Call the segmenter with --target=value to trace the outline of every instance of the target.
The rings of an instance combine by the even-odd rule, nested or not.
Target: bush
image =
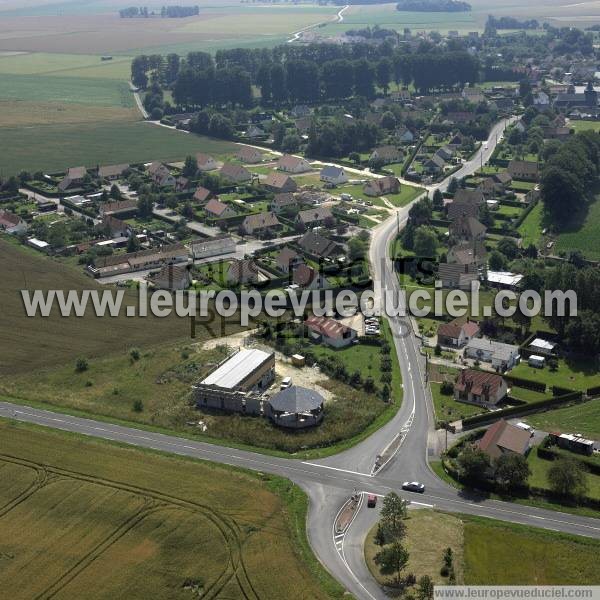
[[[81,373],[87,371],[89,367],[89,365],[88,361],[84,358],[78,358],[76,362],[75,368],[76,372]]]
[[[453,383],[448,381],[444,381],[441,385],[440,390],[441,393],[448,396],[453,395],[454,391],[454,387]]]
[[[143,410],[143,404],[141,400],[138,399],[133,402],[133,411],[137,413],[141,413]]]
[[[138,361],[140,358],[140,350],[137,348],[132,348],[130,351],[130,356],[133,362],[134,361]]]

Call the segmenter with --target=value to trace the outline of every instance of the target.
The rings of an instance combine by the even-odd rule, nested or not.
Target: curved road
[[[324,565],[356,598],[370,600],[387,598],[367,570],[363,556],[363,544],[366,533],[377,520],[378,511],[366,509],[362,503],[353,522],[343,535],[334,532],[336,515],[353,491],[383,495],[394,490],[413,502],[414,506],[433,506],[447,511],[467,513],[581,535],[600,538],[600,520],[487,499],[459,491],[440,480],[429,468],[427,459],[430,437],[433,433],[432,403],[424,380],[422,359],[415,338],[406,321],[400,318],[390,318],[390,322],[403,379],[404,399],[400,409],[391,421],[367,439],[343,453],[320,460],[303,462],[293,459],[272,457],[253,452],[233,449],[187,439],[0,401],[0,416],[91,436],[283,476],[302,486],[310,499],[307,531],[313,550]],[[389,244],[406,221],[410,205],[401,209],[373,231],[370,253],[375,289],[398,290],[399,285],[388,256]],[[494,126],[487,144],[453,176],[462,177],[472,173],[489,158],[506,124],[502,122]],[[392,459],[373,476],[372,471],[375,458],[392,442],[400,438],[401,444]],[[427,485],[423,495],[400,492],[401,481],[415,479]],[[445,189],[449,182],[445,181],[428,189]]]

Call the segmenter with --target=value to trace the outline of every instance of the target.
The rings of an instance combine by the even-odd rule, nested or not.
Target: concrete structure
[[[262,403],[259,395],[272,384],[275,373],[275,356],[273,352],[267,352],[257,349],[241,349],[221,363],[215,370],[199,383],[193,386],[193,394],[195,403],[198,408],[204,408],[221,410],[229,412],[260,415],[262,411]]]
[[[323,408],[324,398],[315,390],[293,385],[277,393],[266,402],[266,413],[273,423],[282,427],[294,429],[301,429],[319,424],[323,418]]]
[[[503,343],[483,338],[473,338],[467,345],[464,352],[465,357],[489,363],[495,370],[507,370],[516,365],[519,359],[519,350],[517,346]]]
[[[93,265],[88,265],[87,269],[90,274],[97,278],[150,269],[158,268],[171,263],[187,263],[189,259],[189,253],[187,248],[182,244],[174,244],[172,245],[166,245],[159,248],[118,255],[114,255],[96,258]]]
[[[565,434],[549,433],[550,440],[561,448],[581,454],[592,455],[593,453],[595,442],[592,440],[584,438],[577,434]]]
[[[232,237],[226,236],[221,237],[192,240],[189,244],[190,251],[193,259],[196,260],[207,258],[214,256],[218,256],[235,252],[236,248],[236,242]]]
[[[544,357],[537,355],[533,355],[533,354],[528,357],[528,365],[535,368],[543,368],[545,365],[545,357]]]

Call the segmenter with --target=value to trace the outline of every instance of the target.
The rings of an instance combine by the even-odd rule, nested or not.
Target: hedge
[[[583,399],[583,392],[571,392],[571,393],[534,402],[521,406],[515,406],[488,413],[475,415],[462,420],[463,428],[469,428],[494,422],[502,418],[521,416],[540,411],[556,406],[573,402],[577,402]]]
[[[573,459],[585,465],[589,472],[595,475],[600,475],[600,464],[588,459],[585,456],[574,453]],[[539,457],[546,460],[556,460],[565,457],[551,447],[544,447],[538,446],[537,451],[538,458]]]
[[[546,385],[545,383],[518,377],[510,375],[504,375],[504,379],[509,383],[510,383],[514,386],[541,392],[544,393],[546,390]]]

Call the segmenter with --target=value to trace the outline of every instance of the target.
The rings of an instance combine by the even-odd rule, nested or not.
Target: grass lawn
[[[525,247],[531,245],[538,246],[541,240],[543,225],[542,227],[543,210],[543,206],[541,202],[538,202],[525,218],[519,227],[518,230],[522,237],[522,245]]]
[[[173,161],[183,160],[187,155],[202,151],[215,156],[236,151],[232,143],[180,132],[140,121],[139,122],[50,125],[33,128],[28,127],[0,128],[3,144],[12,151],[0,154],[0,172],[5,176],[26,169],[33,172],[37,170],[55,171],[64,170],[68,167],[82,164],[90,167],[102,164],[149,162],[154,160]]]
[[[448,583],[447,578],[440,576],[440,569],[443,563],[442,559],[443,553],[447,547],[452,548],[456,567],[456,583],[460,585],[463,581],[463,529],[462,522],[457,518],[451,515],[427,509],[409,510],[409,516],[405,522],[407,527],[407,534],[405,540],[405,546],[410,556],[406,572],[414,573],[417,578],[427,574],[436,585],[443,585]],[[365,559],[371,573],[379,583],[385,584],[388,578],[380,574],[378,568],[374,563],[373,558],[381,548],[372,541],[377,530],[377,524],[367,534],[364,547]]]
[[[389,194],[385,196],[394,206],[398,207],[402,207],[408,204],[418,196],[425,191],[422,187],[411,186],[406,184],[402,184],[401,189],[399,194]]]
[[[569,127],[574,129],[576,132],[589,130],[596,131],[600,131],[600,121],[590,121],[574,120],[569,121]]]
[[[540,369],[530,367],[526,362],[522,362],[509,372],[513,376],[542,382],[546,383],[548,389],[554,385],[564,388],[575,390],[584,390],[595,386],[600,385],[600,374],[595,366],[592,362],[574,361],[568,362],[563,359],[558,360],[558,367],[557,371],[553,372],[547,367]]]
[[[527,417],[526,421],[535,427],[545,431],[559,431],[567,433],[580,433],[585,436],[595,439],[600,439],[600,399],[594,399],[587,402],[532,415]]]
[[[561,233],[556,240],[555,252],[579,250],[585,256],[593,260],[600,260],[600,198],[597,196],[595,201],[591,204],[582,224],[575,227],[571,230]]]
[[[529,454],[528,461],[531,471],[529,482],[531,486],[537,487],[545,489],[550,489],[548,484],[547,473],[552,465],[553,461],[543,459],[537,456],[537,452],[533,449]],[[600,499],[600,476],[587,473],[586,478],[588,486],[587,495],[592,498]],[[574,459],[579,455],[569,453]]]
[[[317,359],[327,356],[337,358],[343,362],[350,373],[358,371],[364,379],[370,376],[378,383],[381,375],[380,364],[381,358],[379,348],[375,346],[357,344],[346,347],[347,348],[336,349],[320,344],[315,344],[310,347]]]
[[[596,556],[600,550],[600,541],[591,538],[575,536],[474,516],[448,514],[428,509],[409,510],[405,545],[410,555],[409,564],[404,573],[414,573],[417,579],[426,574],[432,578],[435,584],[448,584],[440,575],[443,553],[447,547],[452,547],[457,584],[476,585],[597,585],[600,581],[596,563]],[[373,562],[373,557],[379,549],[372,541],[376,530],[374,527],[367,536],[364,551],[368,566],[375,578],[384,581]]]
[[[431,381],[430,385],[435,409],[435,414],[438,421],[454,421],[487,411],[480,407],[456,401],[452,395],[443,395],[440,390],[442,384]]]
[[[124,447],[56,431],[1,421],[0,430],[2,440],[0,494],[4,510],[0,526],[1,552],[6,559],[0,574],[1,589],[19,589],[22,598],[55,595],[92,598],[119,597],[188,598],[222,585],[222,593],[229,597],[341,598],[343,589],[326,573],[308,549],[304,526],[306,497],[289,482],[203,462]],[[264,570],[264,553],[268,553],[271,569]]]

